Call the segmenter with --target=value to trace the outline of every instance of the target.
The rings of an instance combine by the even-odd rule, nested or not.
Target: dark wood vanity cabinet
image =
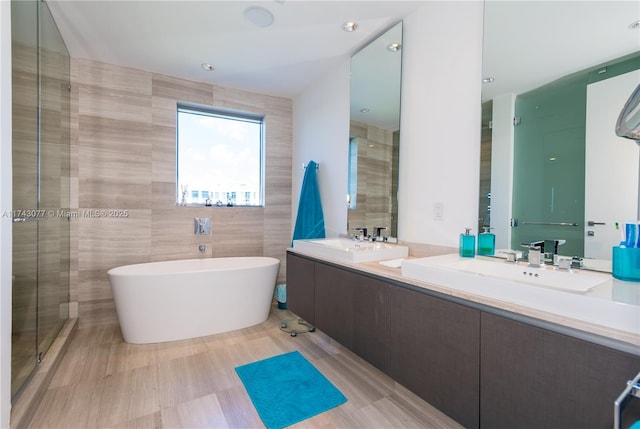
[[[382,279],[335,265],[291,254],[287,257],[287,304],[289,309],[384,372],[434,406],[468,428],[611,428],[613,419],[613,401],[640,370],[640,354],[630,354],[561,333],[535,323],[531,324],[519,317],[510,318],[508,313],[423,291],[406,284]],[[640,419],[640,400],[633,404],[626,418]]]
[[[314,323],[316,327],[450,416],[469,428],[478,427],[478,399],[479,311],[420,293],[389,284],[377,279],[328,264],[312,261],[289,253],[287,261],[287,305],[290,310],[304,318],[300,311],[314,315]],[[313,295],[315,302],[314,311],[309,310],[309,298]],[[313,278],[313,287],[308,283]]]
[[[391,292],[391,368],[390,375],[400,383],[437,408],[453,418],[467,428],[479,428],[479,369],[480,311],[401,287],[394,287]]]
[[[353,337],[354,333],[353,314],[353,288],[352,283],[358,275],[323,264],[316,264],[315,271],[316,291],[315,295],[316,327],[321,330],[347,348],[353,351]]]
[[[481,428],[600,428],[607,429],[612,427],[614,402],[626,385],[640,370],[640,356],[630,354],[514,320],[483,312],[481,319],[481,372],[480,387],[481,407],[480,412]],[[624,410],[627,417],[640,418],[638,402]]]
[[[319,329],[381,370],[388,373],[389,365],[390,315],[389,296],[390,286],[384,282],[325,264],[312,261],[292,254],[288,254],[287,263],[287,306],[291,311],[313,324]]]
[[[354,328],[353,351],[379,369],[388,374],[390,365],[390,324],[394,322],[391,318],[390,293],[393,287],[382,281],[362,276],[356,276],[358,280],[353,283],[354,294],[353,317]]]
[[[301,318],[312,324],[315,324],[315,262],[292,254],[287,254],[287,260],[286,273],[287,277],[286,300],[287,308]]]
[[[389,307],[388,303],[389,285],[381,281],[328,265],[317,263],[314,268],[316,285],[315,294],[315,321],[316,327],[381,370],[388,373],[389,359]]]

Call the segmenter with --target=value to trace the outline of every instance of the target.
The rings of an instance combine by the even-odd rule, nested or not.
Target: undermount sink
[[[464,296],[469,294],[486,299],[509,303],[569,319],[595,324],[635,335],[640,335],[640,308],[636,305],[619,302],[600,296],[619,283],[625,283],[612,278],[610,274],[581,270],[568,271],[558,270],[551,266],[544,266],[540,268],[528,267],[526,263],[515,264],[496,258],[463,258],[456,254],[402,260],[402,276],[448,289],[450,294]],[[618,287],[627,289],[636,285],[622,284]]]
[[[408,257],[408,247],[384,242],[378,242],[360,241],[344,238],[329,238],[327,239],[297,240],[293,241],[293,249],[303,251],[318,256],[352,263],[378,261],[390,259]]]
[[[453,287],[460,282],[469,282],[472,277],[486,278],[508,282],[513,285],[525,285],[549,288],[578,293],[583,293],[610,280],[607,276],[579,270],[560,270],[552,266],[530,267],[522,263],[509,263],[499,259],[493,260],[474,258],[462,258],[456,254],[422,258],[402,261],[402,272],[404,276],[431,283],[435,283]]]

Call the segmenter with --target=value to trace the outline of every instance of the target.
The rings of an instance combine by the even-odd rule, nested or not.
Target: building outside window
[[[209,199],[214,205],[263,206],[264,148],[264,115],[182,103],[177,103],[177,175],[176,198],[177,204],[202,205]],[[236,195],[246,196],[247,192],[251,197],[236,201]]]

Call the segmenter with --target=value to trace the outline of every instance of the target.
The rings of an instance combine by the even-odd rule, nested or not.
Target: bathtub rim
[[[131,264],[115,266],[106,271],[109,277],[126,276],[137,276],[142,277],[152,275],[169,275],[198,272],[217,271],[227,271],[265,267],[282,263],[278,258],[267,256],[230,256],[226,257],[215,257],[183,259],[156,261]],[[174,268],[178,267],[178,269],[163,271],[153,270],[159,267]],[[194,268],[195,264],[203,265],[209,263],[212,265]],[[235,264],[227,265],[221,263],[231,261],[235,262]],[[253,263],[242,264],[236,264],[239,262],[249,262]],[[180,265],[185,266],[180,269]],[[255,263],[259,261],[263,263]]]

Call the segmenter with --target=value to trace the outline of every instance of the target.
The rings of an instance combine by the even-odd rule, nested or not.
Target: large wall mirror
[[[478,230],[490,226],[496,235],[496,248],[521,250],[521,244],[545,240],[560,240],[559,254],[584,257],[594,268],[610,266],[612,247],[620,243],[620,232],[615,225],[638,218],[640,150],[634,141],[615,136],[616,120],[626,101],[640,82],[640,30],[634,22],[640,19],[640,3],[629,1],[489,1],[485,2],[485,27],[483,59],[483,109],[480,192]]]
[[[380,234],[384,237],[397,237],[398,206],[397,201],[400,112],[401,65],[402,43],[402,24],[401,21],[351,57],[349,166],[349,177],[347,195],[348,214],[347,219],[347,231],[352,234],[355,228],[366,227],[371,236],[376,233],[377,228],[384,228]]]

